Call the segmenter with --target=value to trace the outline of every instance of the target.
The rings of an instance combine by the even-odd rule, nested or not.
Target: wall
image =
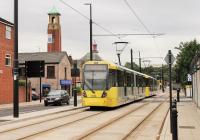
[[[22,86],[19,86],[19,102],[26,102],[26,87]],[[30,93],[30,101],[32,101],[32,97],[31,99],[32,95],[31,97],[31,92]],[[31,91],[31,90],[31,86],[29,90]]]
[[[0,104],[4,104],[11,103],[13,100],[13,73],[12,75],[13,66],[14,46],[14,35],[13,26],[11,29],[11,39],[6,39],[5,35],[6,29],[6,25],[0,22]],[[6,54],[10,54],[11,56],[11,66],[5,66],[5,56]]]
[[[196,103],[199,108],[200,106],[200,70],[197,70],[194,74],[193,72],[192,79],[192,84],[193,90],[192,88],[193,92],[193,99],[195,103]],[[197,62],[196,65],[200,65],[200,59],[199,57]]]

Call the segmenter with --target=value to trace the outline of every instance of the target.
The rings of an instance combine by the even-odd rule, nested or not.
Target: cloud
[[[199,17],[200,9],[199,10],[200,1],[196,0],[170,0],[166,1],[162,0],[133,0],[135,1],[128,0],[128,1],[151,32],[156,33],[166,33],[166,35],[158,37],[154,40],[149,36],[128,36],[121,39],[130,42],[129,47],[127,47],[121,56],[122,58],[122,62],[130,61],[130,48],[134,48],[134,50],[140,50],[143,57],[154,56],[165,56],[169,48],[173,50],[176,55],[177,51],[173,49],[176,46],[182,41],[189,41],[199,36],[200,21]],[[40,51],[46,51],[47,45],[47,32],[48,16],[47,14],[51,7],[55,5],[61,14],[62,38],[62,48],[75,58],[81,58],[85,53],[89,52],[89,21],[68,7],[64,5],[58,0],[19,0],[19,44],[20,42],[19,50],[22,52],[38,51],[40,46]],[[146,33],[144,29],[131,12],[123,0],[97,0],[92,1],[93,7],[93,20],[114,33]],[[112,43],[120,40],[115,37],[94,37],[94,38],[98,45],[99,53],[104,59],[111,61],[117,61],[115,47]],[[13,22],[13,0],[1,0],[0,11],[0,16],[12,22]],[[88,17],[89,17],[89,6],[82,5],[89,0],[76,0],[72,1],[68,0],[63,0],[72,6]],[[97,26],[93,24],[93,34],[106,34],[106,32]],[[164,63],[160,60],[151,60],[152,63]]]

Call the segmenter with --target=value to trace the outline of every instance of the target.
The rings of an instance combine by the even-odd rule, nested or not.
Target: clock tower
[[[61,33],[60,18],[60,14],[54,6],[49,12],[48,14],[49,16],[48,31],[47,30],[48,36],[48,49],[47,47],[48,52],[61,52]]]

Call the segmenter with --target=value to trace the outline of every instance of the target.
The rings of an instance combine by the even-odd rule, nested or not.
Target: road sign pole
[[[41,86],[41,79],[42,67],[41,69],[42,65],[40,60],[40,104],[42,99]]]
[[[171,129],[171,133],[172,131],[172,90],[171,77],[171,67],[172,63],[171,62],[171,58],[172,54],[171,53],[171,49],[170,51],[169,49],[168,54],[169,58],[168,56],[169,62],[168,60],[169,64],[169,86],[170,100],[170,124],[171,128],[170,126]]]
[[[26,87],[26,102],[28,102],[29,101],[28,96],[28,84],[27,71],[27,61],[25,61],[25,77],[26,85],[25,83]]]

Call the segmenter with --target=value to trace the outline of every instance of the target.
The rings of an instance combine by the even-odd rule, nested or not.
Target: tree
[[[180,50],[179,54],[177,55],[177,59],[175,67],[175,69],[180,75],[180,83],[184,85],[187,84],[187,74],[190,73],[190,68],[192,60],[194,57],[197,51],[198,52],[200,49],[200,44],[195,40],[188,42],[181,42],[178,47],[174,47],[179,50]]]
[[[133,70],[138,71],[139,71],[139,67],[134,61],[133,63]],[[130,62],[126,62],[125,67],[129,68],[130,70],[131,68],[131,63]]]

